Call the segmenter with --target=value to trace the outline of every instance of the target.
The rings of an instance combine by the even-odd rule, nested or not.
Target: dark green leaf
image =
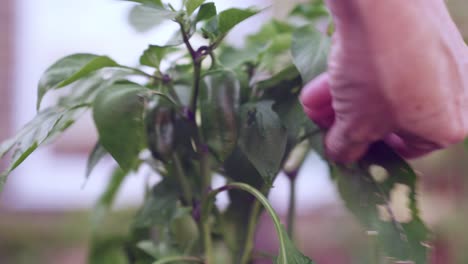
[[[144,118],[144,100],[141,94],[148,90],[145,88],[133,83],[124,83],[120,84],[116,84],[100,92],[97,96],[93,104],[93,116],[99,135],[99,139],[102,145],[120,165],[122,169],[127,170],[132,169],[138,159],[139,152],[144,148],[146,141],[145,137]]]
[[[375,143],[370,149],[368,153],[357,165],[351,168],[347,167],[335,167],[333,173],[341,195],[348,208],[354,213],[368,231],[375,231],[381,247],[386,256],[402,261],[412,260],[417,264],[427,264],[429,248],[426,243],[429,239],[429,231],[420,218],[416,198],[416,186],[417,176],[408,164],[383,143]],[[392,203],[393,195],[403,195],[403,201],[407,200],[408,204],[398,205]],[[380,173],[389,175],[375,175],[371,168],[379,168]],[[395,193],[399,189],[409,192]],[[396,218],[397,215],[404,215],[400,219]]]
[[[185,1],[185,7],[187,12],[189,16],[201,5],[206,1],[204,0],[189,0]]]
[[[176,12],[162,8],[164,7],[145,5],[135,5],[131,10],[129,16],[129,20],[130,24],[136,31],[141,32],[146,32],[161,24],[162,22],[172,20],[176,18],[178,12]]]
[[[281,231],[283,234],[284,241],[285,245],[285,252],[281,251],[280,250],[280,254],[275,261],[275,264],[314,264],[314,262],[309,258],[300,252],[296,247],[289,237],[283,225],[281,225]]]
[[[297,97],[295,97],[287,100],[281,101],[274,105],[274,109],[277,113],[286,129],[287,129],[289,141],[293,144],[299,143],[298,139],[305,134],[313,131],[317,131],[318,127],[314,125],[312,121],[306,116],[303,110],[302,106]]]
[[[128,173],[128,171],[124,171],[119,167],[114,169],[104,192],[102,193],[95,206],[92,213],[92,218],[91,222],[94,230],[97,229],[109,210],[110,210],[114,202],[120,188],[124,180]]]
[[[278,116],[272,109],[273,102],[269,101],[263,101],[256,103],[250,103],[242,106],[240,112],[240,125],[239,146],[267,183],[271,184],[278,172],[284,155],[287,141],[287,132]]]
[[[328,36],[324,35],[309,25],[300,28],[295,31],[293,35],[292,46],[291,50],[292,52],[294,63],[301,74],[304,84],[310,81],[318,75],[326,70],[327,66],[327,58],[331,43],[331,42]]]
[[[125,243],[125,239],[122,237],[107,237],[103,238],[93,238],[89,255],[87,263],[92,264],[127,264],[128,262],[127,258],[125,254],[125,249],[124,247]]]
[[[202,126],[203,136],[210,149],[220,161],[224,161],[233,150],[237,144],[238,130],[237,126],[236,113],[239,106],[240,84],[233,72],[223,70],[219,70],[208,74],[204,77],[202,89],[200,96],[200,103]]]
[[[177,205],[179,196],[178,187],[173,183],[166,179],[165,179],[154,187],[151,193],[138,213],[134,221],[134,227],[139,228],[157,226],[167,226],[176,215],[178,209]]]
[[[86,172],[86,178],[88,178],[94,168],[103,157],[107,154],[108,154],[104,147],[103,147],[98,141],[90,154],[88,158]]]
[[[174,48],[169,47],[165,47],[154,45],[150,45],[144,52],[142,56],[140,58],[140,64],[143,65],[152,67],[157,68],[159,68],[161,61],[167,53],[168,53],[174,50]]]
[[[215,3],[210,2],[201,5],[195,21],[198,22],[202,21],[207,20],[217,15],[217,10],[215,4]]]
[[[46,143],[54,139],[59,134],[69,127],[84,111],[89,106],[85,105],[76,105],[78,106],[68,108],[60,107],[53,107],[43,110],[37,114],[35,118],[24,126],[15,136],[4,142],[0,146],[0,158],[3,158],[8,152],[12,151],[11,161],[7,169],[0,174],[0,192],[6,181],[7,176],[29,156],[37,147]]]
[[[38,89],[38,93],[37,108],[39,109],[42,99],[46,92],[53,89],[57,89],[63,87],[80,79],[97,70],[107,67],[111,67],[118,66],[118,64],[107,56],[101,56],[90,54],[74,54],[61,59],[48,68],[41,78]]]

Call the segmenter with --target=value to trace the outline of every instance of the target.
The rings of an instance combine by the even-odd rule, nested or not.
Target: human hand
[[[319,125],[328,130],[325,141],[327,154],[336,161],[346,163],[359,159],[373,142],[383,140],[403,156],[409,158],[416,157],[463,140],[468,131],[468,49],[452,20],[443,0],[397,0],[387,1],[353,0],[348,1],[328,0],[327,4],[334,17],[336,28],[329,60],[328,71],[306,85],[301,95],[301,101],[307,115]]]

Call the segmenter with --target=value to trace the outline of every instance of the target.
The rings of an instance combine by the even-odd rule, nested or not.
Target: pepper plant
[[[262,11],[254,8],[242,9],[232,8],[218,12],[215,3],[202,0],[184,0],[179,10],[160,0],[129,0],[136,3],[130,13],[130,22],[139,32],[150,29],[165,21],[176,22],[178,29],[166,45],[151,45],[142,53],[138,67],[123,66],[107,56],[91,54],[74,54],[61,59],[48,68],[39,82],[37,107],[38,115],[13,137],[0,145],[0,153],[2,157],[11,151],[9,168],[0,175],[0,187],[4,184],[8,175],[38,147],[53,140],[87,110],[92,112],[99,139],[89,157],[86,177],[101,159],[109,153],[118,164],[105,191],[97,204],[93,223],[98,230],[102,218],[110,208],[120,186],[127,175],[147,165],[162,179],[147,190],[144,203],[135,216],[127,238],[119,240],[116,253],[108,255],[110,244],[96,239],[92,242],[89,263],[253,263],[256,256],[253,241],[260,213],[265,210],[273,220],[279,242],[278,255],[270,261],[279,264],[315,263],[296,249],[293,238],[295,206],[294,201],[296,176],[307,154],[312,150],[322,153],[319,142],[323,132],[304,115],[298,97],[303,85],[325,70],[331,35],[319,31],[313,26],[330,20],[324,4],[320,1],[297,5],[285,21],[271,20],[265,23],[257,33],[246,37],[244,47],[236,48],[223,41],[226,35],[238,24]],[[328,161],[332,174],[345,203],[361,222],[363,229],[374,237],[379,249],[374,259],[363,259],[358,263],[382,263],[386,261],[410,261],[417,264],[427,263],[429,232],[419,217],[416,200],[416,175],[407,163],[382,143],[376,143],[361,161],[351,166],[341,166]],[[283,225],[266,198],[276,177],[282,170],[291,181],[291,199],[287,227]],[[391,194],[394,188],[406,187],[409,217],[402,221],[394,216]],[[215,196],[221,192],[228,192],[230,205],[223,212],[214,205]],[[63,89],[55,104],[46,108],[40,107],[43,96]],[[218,175],[226,179],[226,185],[215,190],[211,186],[213,175]]]

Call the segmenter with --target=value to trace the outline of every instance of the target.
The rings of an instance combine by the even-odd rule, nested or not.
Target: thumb
[[[372,141],[366,136],[365,131],[352,130],[348,128],[345,122],[336,119],[336,121],[330,129],[327,134],[325,140],[325,144],[327,156],[333,160],[339,163],[351,163],[356,161],[364,155],[367,151]]]

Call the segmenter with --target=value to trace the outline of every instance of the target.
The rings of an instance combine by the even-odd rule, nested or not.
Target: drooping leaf
[[[115,199],[122,184],[129,171],[125,171],[118,167],[113,171],[105,190],[101,195],[95,205],[91,217],[91,223],[94,230],[96,230],[114,203]]]
[[[291,51],[293,56],[294,63],[301,74],[304,84],[310,81],[318,75],[326,70],[328,53],[330,48],[331,42],[329,37],[321,33],[309,25],[307,25],[296,30],[293,35]]]
[[[242,106],[240,110],[240,123],[239,146],[254,166],[263,177],[267,184],[271,184],[280,168],[285,151],[287,140],[287,132],[277,114],[273,111],[272,106],[273,102],[269,101],[262,101],[257,103],[249,103]]]
[[[99,139],[102,145],[112,156],[124,170],[132,169],[138,159],[139,152],[144,148],[146,141],[145,137],[144,118],[144,100],[141,95],[148,89],[133,83],[121,83],[115,84],[99,93],[96,98],[93,104],[93,116],[99,135]]]
[[[187,13],[189,16],[192,15],[193,12],[205,2],[205,0],[188,0],[186,1],[185,2],[185,6]]]
[[[94,168],[105,155],[108,154],[104,147],[98,142],[95,145],[88,158],[86,172],[85,176],[88,178]]]
[[[140,64],[143,65],[153,67],[155,68],[159,68],[161,61],[165,56],[168,53],[174,50],[173,48],[169,47],[165,47],[154,45],[150,45],[144,52],[141,56],[140,59]]]
[[[37,109],[39,109],[43,96],[50,90],[61,88],[75,81],[88,75],[93,72],[106,67],[114,67],[119,65],[107,56],[101,56],[90,54],[74,54],[61,59],[48,68],[41,78],[38,88],[38,92]]]
[[[77,105],[77,106],[66,108],[57,106],[45,109],[39,112],[34,119],[25,125],[15,136],[4,142],[0,146],[0,158],[3,158],[8,152],[12,151],[12,157],[7,169],[0,174],[0,192],[6,181],[7,176],[29,156],[39,146],[51,141],[59,134],[72,125],[77,118],[81,115],[88,106],[89,105]]]
[[[143,206],[138,213],[134,220],[134,227],[139,228],[149,227],[154,226],[167,226],[176,214],[178,210],[177,203],[179,195],[178,188],[174,183],[167,179],[166,178],[154,187],[150,195],[146,200]]]
[[[283,225],[281,225],[281,231],[283,235],[282,235],[285,246],[285,250],[280,250],[280,252],[279,256],[275,259],[275,264],[314,264],[314,262],[309,258],[300,252],[296,247],[289,237]]]
[[[138,32],[146,32],[161,24],[161,23],[165,21],[169,21],[175,19],[178,13],[173,11],[168,10],[163,7],[155,5],[135,5],[131,10],[129,14],[129,22],[132,27]]]
[[[224,161],[233,150],[237,144],[238,133],[236,112],[239,106],[240,84],[233,72],[222,70],[218,70],[206,75],[203,80],[202,90],[200,96],[200,104],[202,128],[204,138],[210,149],[220,161]]]
[[[351,168],[334,166],[333,174],[338,186],[341,195],[346,205],[356,216],[360,221],[365,229],[376,232],[380,247],[386,256],[401,261],[412,261],[416,264],[427,264],[429,249],[427,245],[430,235],[429,231],[419,216],[416,194],[416,186],[417,176],[408,164],[383,143],[375,143],[370,149],[368,153],[357,165]],[[392,195],[403,195],[407,204],[394,204]],[[381,171],[380,176],[371,170],[376,166]],[[398,194],[397,190],[404,190]]]
[[[196,18],[195,22],[198,22],[207,20],[217,15],[217,10],[215,4],[216,3],[210,2],[209,3],[205,3],[201,5]]]

